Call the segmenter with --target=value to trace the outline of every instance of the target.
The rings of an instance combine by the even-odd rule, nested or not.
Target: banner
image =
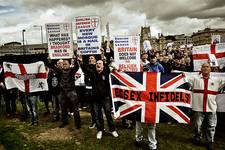
[[[75,20],[75,25],[77,38],[78,50],[79,51],[81,55],[90,55],[99,54],[102,52],[100,51],[101,45],[101,21],[99,16],[84,16],[82,17],[76,17]]]
[[[39,61],[39,62],[28,64],[19,64],[15,63],[3,62],[4,72],[5,80],[5,84],[7,89],[18,88],[20,91],[28,93],[42,91],[46,91],[48,90],[47,77],[45,66],[43,62]]]
[[[209,60],[209,54],[215,55],[215,59],[216,58],[220,68],[224,67],[225,65],[225,43],[220,43],[218,44],[210,44],[198,46],[194,46],[192,50],[192,54],[194,67],[194,71],[200,71],[201,69],[202,64],[208,62]]]
[[[46,24],[46,28],[48,47],[48,52],[51,60],[52,59],[65,59],[72,58],[73,56],[73,45],[72,30],[71,23],[48,23],[50,24]]]
[[[140,37],[138,36],[117,36],[115,37],[114,38],[114,58],[115,62],[119,67],[119,69],[128,72],[139,72],[140,70]]]
[[[191,101],[191,92],[186,89],[189,89],[188,85],[185,81],[183,73],[178,73],[164,74],[152,72],[113,72],[110,76],[111,93],[112,97],[113,104],[114,118],[119,119],[125,117],[130,119],[147,123],[172,122],[184,123],[188,124],[190,123]]]

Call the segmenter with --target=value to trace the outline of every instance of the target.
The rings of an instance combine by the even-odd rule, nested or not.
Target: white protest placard
[[[211,36],[212,40],[211,43],[215,44],[220,43],[220,35],[213,35]]]
[[[143,43],[143,47],[146,53],[149,49],[150,51],[152,48],[151,44],[149,40],[145,40]]]
[[[211,67],[215,67],[219,66],[218,63],[218,62],[214,54],[208,54],[209,56],[209,62]]]
[[[83,16],[81,17],[76,17],[75,20],[75,24],[77,39],[78,51],[79,51],[81,55],[88,55],[99,54],[102,52],[100,51],[101,45],[101,20],[99,16]]]
[[[119,69],[128,72],[140,72],[140,37],[138,36],[118,36],[114,37],[114,58],[115,62],[119,67]]]
[[[48,52],[51,60],[52,59],[65,59],[72,58],[73,56],[73,48],[72,29],[72,24],[70,23],[50,23],[45,25],[46,29],[48,46]]]

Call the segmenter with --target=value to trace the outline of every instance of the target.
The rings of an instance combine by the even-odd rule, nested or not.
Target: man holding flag
[[[198,145],[201,141],[201,127],[204,120],[206,119],[206,131],[207,149],[211,150],[214,149],[213,142],[214,144],[214,138],[217,122],[217,116],[216,112],[217,110],[217,106],[216,97],[219,92],[219,90],[223,87],[225,82],[220,79],[210,76],[211,68],[210,64],[208,63],[204,63],[201,68],[201,72],[200,72],[199,76],[191,78],[190,76],[189,81],[192,86],[193,90],[193,94],[192,99],[193,97],[192,105],[192,109],[194,112],[194,143]]]
[[[47,77],[44,63],[40,61],[39,62],[28,64],[21,64],[5,62],[3,63],[5,80],[5,84],[7,89],[9,89],[18,88],[20,91],[25,92],[26,98],[26,102],[32,115],[31,121],[33,126],[38,124],[37,107],[37,102],[39,93],[38,92],[40,91],[44,91],[48,90],[47,79]]]
[[[150,72],[159,72],[164,73],[164,69],[162,65],[158,62],[157,63],[157,59],[155,55],[151,57],[150,63],[145,66],[142,67],[147,69],[142,69],[147,71]],[[148,136],[149,144],[149,148],[153,150],[157,149],[157,143],[155,130],[156,128],[156,124],[148,124]],[[141,141],[143,140],[142,130],[143,130],[141,126],[141,122],[138,122],[137,120],[136,125],[136,136],[135,134],[136,142],[137,146],[139,146]],[[151,83],[146,83],[149,84]]]

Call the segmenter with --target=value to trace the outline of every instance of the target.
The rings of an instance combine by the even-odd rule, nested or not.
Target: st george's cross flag
[[[194,71],[200,71],[201,69],[202,64],[207,62],[211,60],[211,56],[214,55],[216,59],[216,61],[210,62],[211,64],[211,66],[216,66],[217,61],[218,63],[218,64],[221,68],[225,66],[225,43],[219,43],[217,44],[211,44],[196,46],[193,47],[192,51],[193,63],[194,67]]]
[[[20,64],[7,62],[3,62],[4,74],[5,80],[5,84],[7,89],[18,88],[20,91],[28,93],[36,92],[41,91],[46,91],[48,90],[47,77],[45,66],[43,62],[41,61],[39,61],[39,62],[27,64]]]
[[[190,89],[182,73],[178,73],[164,74],[152,72],[113,72],[110,76],[111,91],[114,113],[114,118],[119,119],[125,117],[128,119],[134,120],[146,123],[172,122],[175,122],[189,124],[190,122],[191,100],[191,92],[187,89]]]
[[[217,112],[225,112],[225,98],[224,100],[225,94],[225,86],[221,86],[221,87],[218,92],[215,92],[214,94],[216,93],[217,94],[216,97],[217,108]],[[222,81],[222,83],[225,83],[225,73],[223,72],[211,72],[210,75],[211,77],[216,78]],[[187,80],[191,78],[195,78],[199,76],[199,72],[183,72],[185,75],[187,79]],[[207,96],[209,92],[207,89],[206,91],[205,89],[204,94],[205,95]],[[179,72],[181,71],[176,71]],[[214,92],[210,92],[211,93],[212,93]]]

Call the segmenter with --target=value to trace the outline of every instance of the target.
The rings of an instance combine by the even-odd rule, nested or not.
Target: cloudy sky
[[[100,15],[102,20],[102,35],[106,35],[105,26],[108,21],[109,23],[111,36],[118,35],[135,35],[140,33],[140,26],[151,25],[151,34],[156,37],[159,33],[163,33],[164,35],[185,34],[190,35],[195,32],[206,27],[217,28],[225,28],[225,0],[149,0],[46,0],[48,1],[40,0],[0,0],[0,45],[7,42],[15,41],[22,42],[22,30],[25,29],[25,43],[28,44],[41,43],[40,27],[33,27],[34,25],[43,26],[47,23],[68,22],[74,21],[74,18],[78,16]],[[45,31],[44,29],[44,42],[46,42]]]

